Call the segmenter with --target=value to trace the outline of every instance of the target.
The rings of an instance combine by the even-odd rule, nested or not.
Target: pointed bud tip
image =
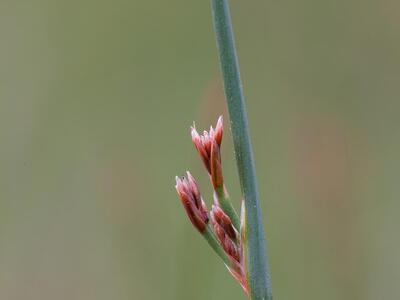
[[[186,171],[187,180],[189,184],[195,184],[193,185],[197,186],[197,183],[195,179],[192,174],[188,171]]]
[[[218,119],[216,127],[215,126],[215,131],[214,138],[218,145],[221,146],[222,139],[223,133],[223,116],[221,115]]]
[[[199,134],[194,126],[192,127],[190,127],[190,131],[192,138],[200,138]]]

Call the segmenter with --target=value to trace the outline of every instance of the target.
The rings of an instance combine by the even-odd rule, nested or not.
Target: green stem
[[[246,110],[242,87],[231,22],[228,0],[211,0],[215,33],[217,41],[220,62],[224,83],[225,94],[229,112],[233,139],[238,170],[241,188],[245,201],[246,209],[246,232],[247,240],[245,246],[248,277],[251,299],[256,300],[271,300],[272,296],[269,270],[266,251],[266,244],[262,220],[253,154],[251,144]]]

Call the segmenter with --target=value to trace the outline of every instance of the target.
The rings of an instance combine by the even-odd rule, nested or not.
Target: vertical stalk
[[[245,234],[246,238],[245,251],[246,255],[247,273],[250,291],[251,300],[271,300],[272,298],[269,268],[267,259],[266,246],[259,197],[253,153],[250,138],[246,109],[235,46],[228,0],[211,0],[214,26],[216,37],[221,70],[224,83],[224,87],[230,118],[233,139],[241,189],[245,200],[246,212]]]

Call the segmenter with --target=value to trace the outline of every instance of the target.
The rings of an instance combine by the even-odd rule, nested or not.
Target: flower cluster
[[[245,292],[248,293],[248,288],[244,260],[243,234],[244,230],[226,192],[223,178],[221,156],[221,146],[223,134],[223,119],[221,115],[218,120],[215,130],[212,126],[209,131],[204,131],[201,136],[197,131],[195,126],[191,127],[191,134],[193,143],[210,177],[212,185],[214,189],[214,201],[211,212],[208,211],[197,184],[192,175],[188,171],[185,177],[176,177],[176,189],[187,214],[192,224],[206,239],[212,247],[223,260],[230,272],[241,285]]]
[[[207,208],[202,198],[196,182],[190,172],[187,172],[187,177],[181,177],[183,178],[176,177],[176,189],[183,205],[190,220],[194,226],[198,229],[200,233],[204,232],[209,221],[208,213]]]
[[[219,188],[223,186],[223,181],[220,149],[222,141],[223,133],[223,119],[221,115],[217,122],[215,129],[211,126],[209,132],[205,131],[204,130],[203,135],[199,134],[194,126],[191,127],[191,134],[193,143],[199,154],[207,170],[211,177],[213,185],[215,189]]]

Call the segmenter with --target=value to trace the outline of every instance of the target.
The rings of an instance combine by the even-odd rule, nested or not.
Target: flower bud
[[[207,209],[205,204],[202,198],[196,182],[192,175],[187,171],[187,178],[183,177],[182,178],[176,177],[176,189],[182,203],[190,220],[195,227],[200,233],[204,232],[209,221]]]

